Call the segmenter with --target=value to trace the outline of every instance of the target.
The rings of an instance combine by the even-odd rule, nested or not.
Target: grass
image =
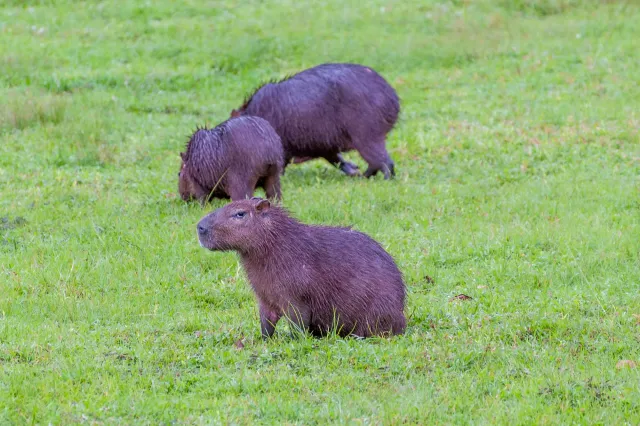
[[[362,424],[640,424],[640,56],[636,45],[640,6],[636,1],[532,0],[316,2],[262,1],[6,1],[0,7],[0,424],[209,424],[213,423]],[[304,222],[354,226],[383,243],[405,274],[409,294],[407,335],[389,339],[290,338],[284,327],[269,343],[260,339],[256,304],[235,255],[201,250],[193,232],[198,219],[223,201],[204,208],[176,198],[179,151],[196,125],[223,121],[258,82],[329,61],[361,62],[374,67],[394,85],[402,98],[402,118],[387,142],[399,174],[394,181],[349,179],[320,161],[291,167],[283,178],[284,205]],[[348,157],[365,166],[357,154]],[[462,293],[471,300],[452,299]]]

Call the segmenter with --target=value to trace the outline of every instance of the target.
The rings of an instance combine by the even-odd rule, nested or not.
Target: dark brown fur
[[[258,117],[245,116],[227,120],[213,129],[199,129],[191,136],[185,152],[181,154],[182,162],[179,174],[179,193],[185,201],[195,198],[205,203],[210,197],[229,198],[236,200],[251,198],[257,186],[262,186],[268,198],[281,198],[280,183],[279,178],[283,168],[283,154],[282,145],[279,137],[267,121]]]
[[[395,91],[380,75],[370,68],[354,64],[324,64],[306,70],[278,82],[267,83],[256,90],[239,109],[232,112],[231,116],[252,115],[262,117],[269,121],[281,138],[285,156],[285,167],[294,157],[296,164],[314,158],[323,158],[338,167],[348,175],[359,175],[357,166],[344,160],[340,153],[356,149],[368,164],[365,176],[369,177],[381,170],[387,179],[395,174],[394,165],[386,150],[386,136],[396,123],[400,110],[399,99]]]
[[[315,336],[323,336],[335,329],[340,336],[354,335],[361,337],[402,334],[407,326],[404,314],[405,290],[402,276],[391,256],[375,241],[363,233],[347,228],[306,225],[289,216],[285,210],[259,197],[227,204],[204,217],[197,226],[198,237],[201,245],[212,251],[237,251],[258,300],[262,335],[266,337],[271,336],[279,319],[285,316],[297,326],[310,332]]]

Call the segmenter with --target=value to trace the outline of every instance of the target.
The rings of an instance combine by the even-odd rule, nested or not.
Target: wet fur
[[[192,135],[187,145],[185,153],[181,153],[182,161],[179,177],[179,192],[184,200],[195,198],[202,202],[207,201],[210,197],[227,198],[234,200],[251,198],[257,186],[262,186],[269,198],[281,198],[279,177],[283,169],[283,152],[280,138],[267,121],[258,117],[244,116],[227,120],[213,129],[199,128]]]
[[[334,328],[340,336],[354,335],[361,337],[402,334],[407,326],[404,314],[405,288],[402,276],[391,256],[375,241],[365,234],[351,229],[303,224],[290,216],[284,209],[269,204],[267,200],[253,198],[228,204],[204,217],[198,225],[199,240],[208,250],[237,251],[258,300],[263,337],[272,336],[279,318],[286,317],[299,327],[307,330],[316,336],[324,336]],[[234,217],[240,211],[248,212],[242,220]]]
[[[364,175],[368,177],[382,171],[387,179],[395,174],[394,165],[386,149],[386,136],[394,127],[400,111],[399,99],[395,91],[380,75],[370,68],[354,64],[325,64],[303,71],[280,81],[264,84],[246,99],[241,108],[232,112],[232,116],[251,115],[262,117],[269,121],[281,138],[284,148],[285,166],[295,157],[320,158],[324,158],[350,175],[357,175],[357,166],[344,160],[340,153],[356,149],[369,166]]]

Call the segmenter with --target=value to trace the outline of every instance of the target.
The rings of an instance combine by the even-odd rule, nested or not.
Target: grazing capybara
[[[374,70],[365,66],[353,64],[324,64],[303,71],[280,81],[267,83],[256,90],[239,109],[233,111],[231,116],[252,115],[261,117],[269,121],[281,138],[285,155],[285,167],[294,158],[299,162],[305,162],[312,158],[324,158],[350,176],[359,175],[358,166],[344,160],[340,153],[356,149],[368,164],[365,176],[369,177],[382,170],[386,179],[395,175],[394,165],[386,149],[386,136],[394,127],[400,111],[399,99],[394,89]]]
[[[197,199],[204,203],[211,197],[228,198],[235,200],[250,198],[253,194],[256,187],[263,187],[268,198],[281,198],[280,177],[283,167],[283,151],[280,138],[268,122],[260,117],[244,116],[227,120],[212,129],[200,128],[191,136],[185,152],[180,153],[182,161],[179,177],[179,191],[183,200]]]
[[[405,288],[402,275],[391,256],[375,241],[365,234],[348,228],[306,225],[291,217],[283,208],[272,205],[268,200],[255,197],[251,199],[232,202],[204,217],[196,226],[200,244],[211,251],[237,251],[258,300],[262,337],[271,336],[279,319],[284,316],[296,326],[319,337],[334,330],[341,336],[353,335],[361,337],[402,334],[407,326],[404,314]]]

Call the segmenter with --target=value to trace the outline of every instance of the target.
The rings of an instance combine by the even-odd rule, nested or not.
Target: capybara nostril
[[[197,227],[198,234],[203,235],[205,235],[207,232],[206,228],[201,224],[198,224]]]

